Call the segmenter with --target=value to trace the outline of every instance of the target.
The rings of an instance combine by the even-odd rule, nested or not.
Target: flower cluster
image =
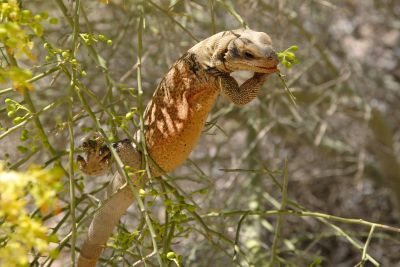
[[[61,169],[55,168],[50,170],[46,170],[34,167],[25,172],[18,172],[6,170],[3,168],[0,161],[0,261],[0,266],[28,266],[30,252],[43,253],[49,252],[49,241],[57,241],[57,238],[48,234],[48,230],[42,223],[40,216],[32,216],[28,213],[36,208],[38,215],[50,212],[57,212],[56,194],[61,186],[59,180],[62,175]]]
[[[287,68],[291,68],[293,64],[298,64],[299,62],[299,61],[296,57],[295,53],[298,49],[299,48],[295,45],[292,46],[283,51],[278,52],[278,56],[281,63]]]
[[[0,84],[11,80],[13,87],[20,91],[24,88],[33,89],[33,87],[27,80],[33,76],[29,70],[20,68],[12,62],[14,57],[19,58],[23,56],[27,57],[30,61],[35,61],[36,57],[31,51],[34,45],[31,37],[36,36],[41,37],[43,34],[43,28],[42,23],[48,20],[48,22],[53,24],[58,22],[55,18],[50,18],[46,12],[34,15],[30,10],[21,10],[17,1],[15,0],[8,0],[8,1],[0,4],[0,42],[2,45],[2,49],[5,49],[10,61],[6,66],[0,66]]]

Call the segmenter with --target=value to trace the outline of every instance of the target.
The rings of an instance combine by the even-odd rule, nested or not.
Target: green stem
[[[148,3],[149,3],[166,15],[168,17],[176,24],[186,33],[195,41],[197,42],[201,41],[195,37],[191,32],[191,31],[187,29],[178,21],[173,17],[171,16],[169,12],[165,10],[161,7],[152,1],[150,0],[145,1]]]
[[[107,68],[106,62],[97,52],[92,45],[85,42],[83,42],[90,55],[97,65],[101,67],[107,86],[107,93],[105,94],[105,98],[108,99],[112,99],[112,91],[114,84],[114,82],[109,73],[108,66]],[[74,23],[73,19],[69,16],[68,11],[62,0],[54,0],[57,5],[58,6],[71,27],[74,28]],[[110,120],[113,129],[116,129],[115,120]],[[113,110],[113,106],[111,106],[110,109]],[[88,26],[89,28],[92,26]]]
[[[168,232],[169,222],[169,214],[168,209],[169,208],[165,207],[165,215],[164,213],[165,220],[164,224],[163,243],[163,253],[165,254],[170,251],[170,244],[172,239],[175,226],[175,222],[171,222],[170,230]],[[166,202],[170,200],[164,183],[162,179],[159,180],[161,180],[160,182],[164,198],[164,202]]]
[[[248,214],[249,213],[246,213],[242,215],[238,223],[238,227],[237,227],[235,240],[234,244],[234,248],[233,261],[236,262],[237,260],[237,253],[239,253],[240,252],[239,241],[240,232],[241,226],[244,220]]]
[[[210,9],[210,13],[212,29],[212,34],[215,34],[216,33],[215,16],[215,0],[209,0]]]
[[[281,232],[283,221],[283,216],[279,215],[277,221],[274,238],[273,241],[271,248],[271,257],[270,261],[269,266],[275,266],[275,262],[277,257],[277,250],[278,244],[281,238]],[[287,197],[288,177],[288,172],[287,159],[285,159],[284,168],[283,180],[282,189],[282,198],[280,208],[280,210],[285,210],[287,203]]]
[[[26,117],[25,120],[18,124],[10,128],[6,131],[0,135],[0,140],[26,124],[31,120],[33,119],[33,115],[31,114]],[[42,109],[38,112],[35,114],[38,116],[56,106],[64,102],[64,99],[60,99],[52,103]],[[58,155],[59,154],[55,155],[58,156]]]
[[[72,103],[72,98],[75,86],[75,81],[77,77],[77,70],[72,65],[72,78],[70,84],[70,98],[68,112],[68,127],[70,139],[69,164],[69,170],[70,174],[69,176],[70,210],[71,220],[72,224],[71,233],[71,255],[72,266],[75,266],[75,255],[77,234],[77,230],[75,212],[75,194],[74,171],[74,134],[72,124],[73,124]],[[79,42],[78,44],[79,24],[80,4],[80,0],[75,0],[75,7],[73,19],[73,45],[72,43],[73,58],[76,58]]]
[[[137,71],[138,93],[138,109],[140,113],[140,134],[142,157],[147,175],[149,180],[151,180],[152,176],[149,165],[149,156],[146,148],[145,133],[144,127],[143,108],[143,99],[142,78],[141,71],[142,39],[142,35],[144,27],[144,19],[143,12],[139,18],[137,43],[138,49],[138,66]],[[142,206],[140,206],[141,212],[144,214],[147,226],[148,226],[153,246],[153,249],[156,255],[158,262],[160,266],[165,266],[163,260],[160,255],[157,243],[156,238],[157,237],[150,219],[149,215],[142,202]],[[132,181],[128,182],[129,186],[131,187],[132,191],[135,191]]]
[[[367,251],[368,247],[373,235],[376,225],[374,224],[371,228],[369,233],[367,239],[363,248],[362,258],[361,265],[359,266],[364,266],[365,261],[366,263],[367,257]]]
[[[35,106],[31,98],[29,90],[25,87],[23,90],[23,96],[24,100],[28,106],[28,110],[29,109],[32,116],[33,121],[38,131],[38,133],[39,137],[42,142],[44,147],[49,151],[52,156],[56,156],[58,154],[54,148],[51,145],[40,120]],[[6,49],[7,55],[9,59],[12,66],[18,67],[18,64],[13,54],[12,55],[8,49]],[[57,160],[56,165],[60,167],[64,172],[66,174],[68,174],[64,168],[62,167],[61,162],[60,160]]]
[[[286,93],[288,97],[294,105],[296,108],[297,106],[296,99],[295,97],[288,86],[287,85],[285,80],[284,79],[283,75],[282,75],[279,71],[278,76],[281,82],[284,87]]]
[[[75,254],[76,246],[77,232],[75,210],[76,205],[75,202],[75,194],[74,171],[74,137],[72,123],[72,116],[71,112],[69,112],[69,118],[68,125],[70,140],[69,163],[69,187],[70,205],[70,209],[71,221],[72,225],[71,230],[72,234],[71,239],[71,256],[72,266],[75,266]],[[72,110],[72,107],[70,107],[70,111]]]
[[[208,218],[230,216],[239,216],[244,214],[248,212],[249,215],[271,216],[276,215],[287,215],[299,217],[303,217],[322,218],[327,220],[350,224],[362,225],[372,227],[374,224],[376,228],[387,231],[393,232],[400,233],[400,228],[392,226],[376,223],[371,222],[361,219],[349,218],[341,217],[323,213],[318,212],[306,211],[284,210],[270,210],[266,211],[258,210],[234,210],[232,211],[211,212],[200,216],[203,218]],[[194,220],[193,218],[189,220]]]

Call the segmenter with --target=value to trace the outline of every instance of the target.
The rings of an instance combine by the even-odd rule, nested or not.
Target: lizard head
[[[188,51],[196,56],[197,60],[204,69],[213,70],[220,72],[228,73],[242,70],[260,73],[272,73],[278,71],[277,66],[279,62],[277,55],[272,46],[272,41],[268,34],[262,32],[258,32],[248,29],[237,29],[218,33],[198,43]]]
[[[229,72],[241,70],[252,71],[260,73],[272,73],[278,71],[277,66],[279,62],[277,54],[272,46],[272,41],[268,34],[262,32],[258,32],[246,29],[244,30],[231,31],[234,37],[227,45],[225,50],[218,56],[222,63],[218,64],[221,68],[225,68]]]

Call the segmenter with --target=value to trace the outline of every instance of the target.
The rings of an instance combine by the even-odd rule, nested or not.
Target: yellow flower
[[[35,167],[30,168],[27,172],[18,172],[6,170],[5,171],[0,161],[0,220],[2,223],[0,229],[0,239],[7,244],[0,247],[0,266],[8,266],[12,267],[23,266],[28,266],[28,260],[32,250],[39,253],[49,253],[49,240],[48,229],[44,226],[39,218],[32,218],[29,214],[33,209],[45,206],[48,208],[57,207],[55,198],[58,187],[60,189],[59,179],[62,173],[58,169],[45,170]]]

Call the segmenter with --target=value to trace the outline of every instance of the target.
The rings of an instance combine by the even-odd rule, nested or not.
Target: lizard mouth
[[[261,67],[259,68],[270,70],[277,70],[277,66],[272,66],[274,67]]]
[[[258,66],[256,67],[266,71],[267,73],[271,73],[279,71],[278,70],[278,69],[277,65],[270,67]]]

